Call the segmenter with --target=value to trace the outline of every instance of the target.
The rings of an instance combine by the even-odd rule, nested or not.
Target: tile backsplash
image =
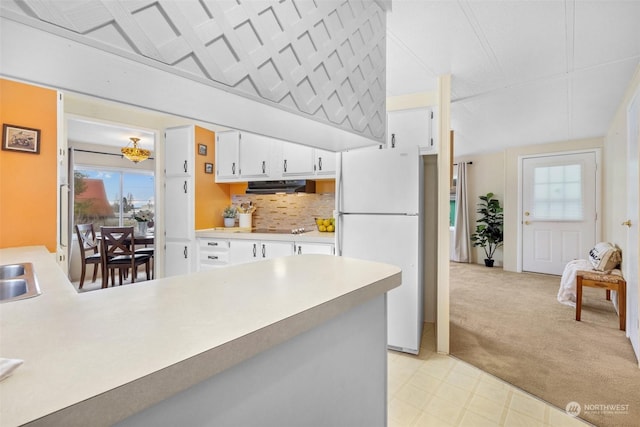
[[[257,228],[280,229],[290,229],[303,227],[308,230],[316,228],[314,218],[319,217],[328,218],[332,217],[335,206],[335,193],[314,194],[300,193],[292,194],[266,194],[232,195],[232,204],[238,207],[241,203],[252,202],[256,209],[252,218],[252,227]]]

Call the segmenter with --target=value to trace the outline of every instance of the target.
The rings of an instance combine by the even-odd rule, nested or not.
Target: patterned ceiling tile
[[[36,0],[23,0],[21,8],[28,15],[85,36],[88,44],[97,47],[104,46],[155,60],[200,79],[207,79],[233,92],[265,101],[277,107],[329,123],[334,126],[382,141],[385,133],[386,15],[377,2],[361,0],[207,0],[197,1],[153,0],[102,0],[47,2]]]

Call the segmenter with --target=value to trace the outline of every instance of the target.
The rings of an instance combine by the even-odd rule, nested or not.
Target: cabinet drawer
[[[200,271],[209,269],[214,268],[223,267],[229,265],[229,252],[211,252],[201,251],[199,255],[199,261]]]
[[[199,243],[199,249],[206,251],[212,251],[229,250],[230,245],[228,240],[218,239],[209,239],[202,238],[198,239]]]

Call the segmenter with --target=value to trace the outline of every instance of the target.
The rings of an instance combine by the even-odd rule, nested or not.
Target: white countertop
[[[306,255],[262,261],[184,276],[161,279],[78,294],[55,262],[55,258],[41,246],[0,250],[0,263],[32,262],[43,294],[34,298],[0,304],[0,357],[24,359],[24,364],[0,384],[0,426],[13,426],[37,420],[33,425],[81,425],[108,425],[216,374],[395,287],[400,285],[400,270],[396,266],[327,255]]]
[[[196,230],[196,238],[203,238],[237,239],[250,240],[292,241],[299,242],[335,244],[335,233],[324,232],[320,232],[316,230],[298,234],[282,233],[263,233],[247,231],[237,228],[231,228],[226,230],[223,227],[210,229]]]

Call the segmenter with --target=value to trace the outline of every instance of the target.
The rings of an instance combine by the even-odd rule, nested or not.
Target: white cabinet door
[[[229,263],[233,265],[240,264],[257,260],[258,252],[258,241],[242,240],[230,240],[229,257]]]
[[[165,164],[166,176],[189,176],[193,174],[194,152],[194,130],[192,126],[165,129]]]
[[[312,148],[297,144],[284,142],[282,145],[282,172],[283,176],[289,176],[314,175],[314,150]]]
[[[432,121],[432,109],[424,108],[417,109],[393,111],[387,114],[387,124],[388,128],[387,135],[387,148],[399,148],[404,149],[417,146],[423,151],[435,151],[436,149],[432,137],[431,127]]]
[[[165,277],[168,277],[187,274],[192,271],[192,259],[195,255],[190,242],[184,241],[167,241],[165,245]]]
[[[314,166],[316,175],[336,175],[336,158],[337,154],[333,152],[319,149],[314,149],[315,164]]]
[[[193,178],[188,177],[184,178],[175,177],[171,178],[166,178],[165,209],[165,231],[166,239],[192,239],[195,233],[194,214],[194,199]]]
[[[293,254],[293,243],[289,242],[261,241],[260,244],[260,251],[259,256],[263,259],[267,259],[284,256],[289,256]]]
[[[294,245],[295,255],[312,254],[319,254],[334,255],[335,253],[333,244],[312,243],[300,242],[296,242]]]
[[[272,153],[274,141],[270,138],[249,133],[240,133],[239,157],[240,163],[240,175],[244,178],[262,178],[269,177],[271,164],[270,157]]]
[[[240,167],[239,160],[240,134],[238,131],[230,131],[228,132],[219,132],[216,136],[216,145],[215,149],[216,155],[215,159],[216,169],[216,182],[221,181],[221,182],[238,179]]]
[[[283,256],[288,256],[293,254],[293,242],[287,242],[263,241],[241,240],[231,240],[229,256],[230,264],[238,264]]]

